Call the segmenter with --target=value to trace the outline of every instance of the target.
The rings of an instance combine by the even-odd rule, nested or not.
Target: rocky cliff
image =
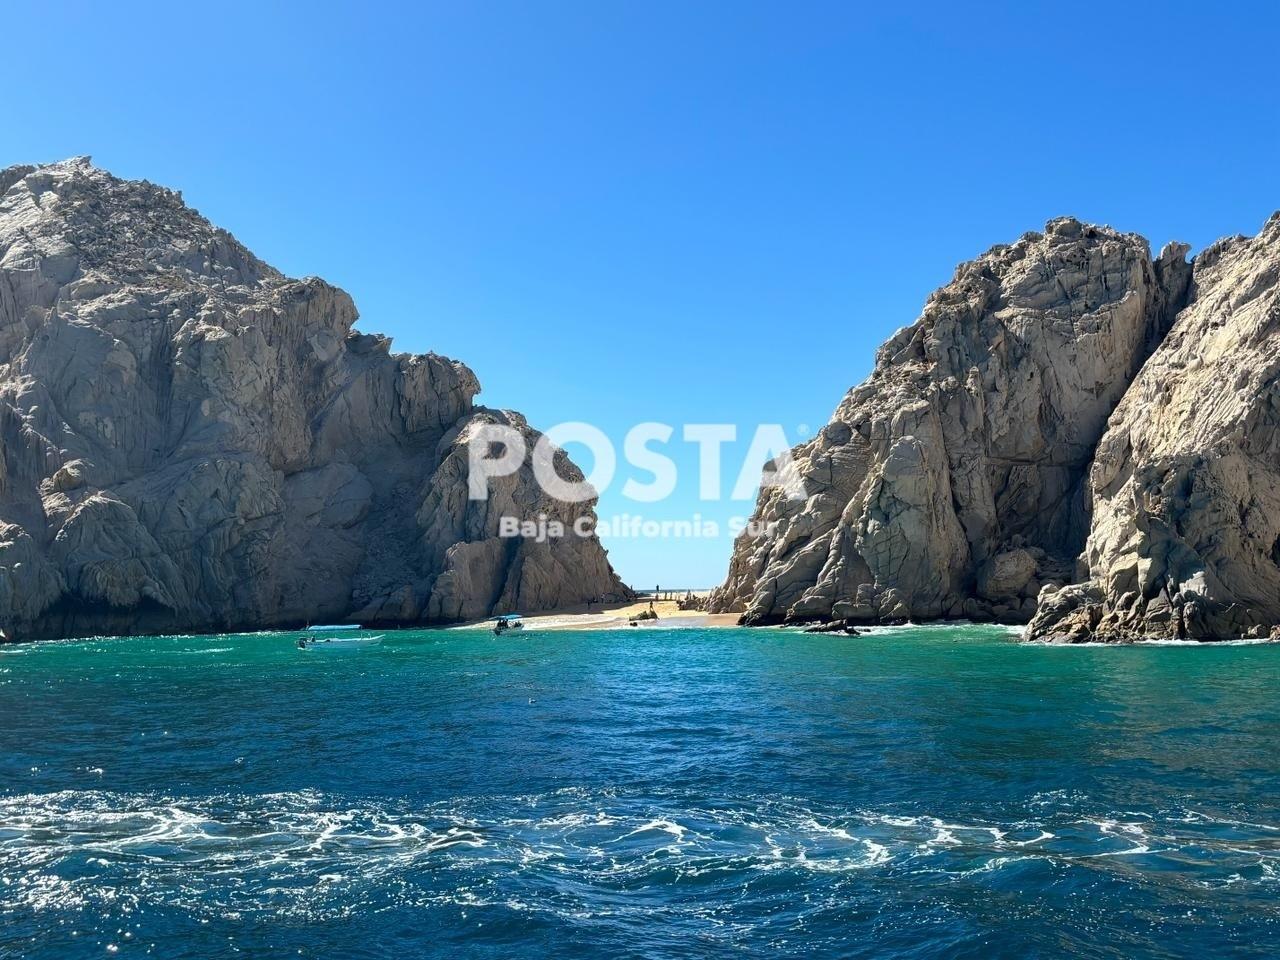
[[[387,338],[353,330],[357,314],[349,295],[319,279],[287,279],[182,203],[179,194],[145,183],[123,181],[79,159],[57,164],[0,170],[0,625],[16,636],[252,628],[345,618],[380,623],[438,622],[481,617],[496,611],[550,609],[598,597],[627,596],[597,540],[571,536],[539,543],[496,536],[499,516],[548,517],[568,523],[593,506],[564,504],[542,495],[528,468],[495,481],[487,502],[467,499],[467,439],[482,422],[502,422],[525,432],[530,450],[537,435],[519,415],[473,405],[480,386],[468,367],[440,356],[393,354]],[[572,463],[559,459],[562,475],[581,480]]]
[[[1081,561],[1087,581],[1044,596],[1029,632],[1034,639],[1058,641],[1153,638],[1217,639],[1264,634],[1280,621],[1280,217],[1277,213],[1255,238],[1234,237],[1219,242],[1195,257],[1191,301],[1145,366],[1112,416],[1091,467],[1092,525]]]
[[[1071,581],[1089,530],[1087,474],[1108,420],[1150,353],[1162,342],[1188,294],[1191,271],[1184,246],[1170,245],[1154,261],[1143,238],[1064,218],[959,267],[952,282],[931,296],[920,318],[881,346],[871,378],[849,392],[819,436],[792,451],[804,494],[794,498],[782,487],[764,488],[753,519],[773,525],[768,536],[743,535],[735,545],[727,580],[710,599],[713,610],[742,612],[746,624],[839,618],[857,622],[957,618],[1027,622],[1043,586]]]

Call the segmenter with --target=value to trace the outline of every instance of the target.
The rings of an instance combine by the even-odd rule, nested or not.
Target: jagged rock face
[[[1084,557],[1088,580],[1045,596],[1028,633],[1034,639],[1062,642],[1151,638],[1221,639],[1266,633],[1266,628],[1280,622],[1280,216],[1276,214],[1257,237],[1223,239],[1195,258],[1192,300],[1143,369],[1113,415],[1092,467],[1093,517]]]
[[[959,268],[952,282],[931,296],[920,318],[881,346],[872,377],[849,393],[818,437],[791,452],[805,495],[792,499],[780,485],[763,489],[753,519],[773,532],[763,536],[743,535],[736,543],[727,580],[711,597],[714,611],[742,611],[745,623],[842,618],[863,621],[965,617],[1026,622],[1043,583],[1070,580],[1088,529],[1084,477],[1108,417],[1182,302],[1190,274],[1183,246],[1170,246],[1154,263],[1143,238],[1062,218],[1008,246],[999,246]]]
[[[440,356],[392,354],[388,338],[354,332],[356,309],[346,293],[317,279],[292,280],[278,273],[161,187],[117,179],[81,160],[0,171],[0,624],[18,636],[248,628],[345,618],[398,623],[468,619],[498,610],[555,608],[595,597],[627,597],[597,540],[571,536],[541,544],[497,536],[499,515],[550,516],[568,523],[594,504],[566,505],[541,494],[528,469],[496,480],[489,501],[468,501],[466,440],[481,422],[502,422],[523,430],[530,450],[538,436],[518,415],[473,406],[480,385],[468,367]],[[561,472],[572,481],[582,476],[561,457]]]

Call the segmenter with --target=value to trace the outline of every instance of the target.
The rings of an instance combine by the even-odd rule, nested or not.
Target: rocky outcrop
[[[391,624],[452,621],[508,610],[547,610],[597,597],[628,597],[596,540],[570,536],[540,543],[498,536],[499,516],[546,517],[569,524],[593,504],[567,505],[541,494],[528,469],[495,480],[488,501],[467,499],[467,440],[482,422],[501,422],[524,432],[530,449],[538,436],[519,415],[474,406],[479,384],[467,366],[442,357],[393,354],[387,337],[355,332],[356,309],[346,293],[320,280],[285,278],[160,186],[119,180],[81,160],[0,170],[0,625],[16,636],[251,628],[344,618]],[[574,481],[582,476],[561,456],[560,471]]]
[[[1045,595],[1028,632],[1033,639],[1062,642],[1151,638],[1219,639],[1267,635],[1280,620],[1280,217],[1277,213],[1255,238],[1234,237],[1213,245],[1195,258],[1192,299],[1113,414],[1092,466],[1093,518],[1082,562],[1088,580]]]
[[[893,621],[950,617],[1027,622],[1044,585],[1071,581],[1088,529],[1086,475],[1108,419],[1150,352],[1160,343],[1185,299],[1191,271],[1182,245],[1170,245],[1154,261],[1143,238],[1061,218],[1007,246],[998,246],[958,269],[953,281],[930,297],[920,318],[881,346],[871,378],[850,392],[815,439],[791,451],[801,496],[779,485],[763,488],[750,529],[736,542],[727,580],[711,597],[712,610],[741,612],[747,624],[802,620]]]

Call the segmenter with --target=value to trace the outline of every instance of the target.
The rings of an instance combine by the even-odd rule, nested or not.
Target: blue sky
[[[22,5],[5,12],[7,94],[0,165],[88,154],[116,174],[164,183],[288,274],[318,274],[352,292],[365,330],[392,334],[399,350],[440,352],[469,363],[484,383],[483,403],[520,409],[538,426],[587,419],[621,442],[627,428],[641,421],[738,423],[742,441],[725,449],[726,496],[756,423],[779,423],[794,439],[824,423],[844,392],[868,373],[877,343],[915,317],[929,292],[949,279],[956,263],[1066,213],[1198,248],[1226,233],[1253,233],[1280,203],[1280,92],[1274,67],[1280,16],[1272,4],[957,4],[747,3],[432,3],[418,4]],[[722,540],[610,540],[614,565],[634,584],[710,585],[722,578],[730,544]],[[749,512],[750,502],[699,503],[694,448],[675,443],[681,486],[664,504],[636,505],[620,495],[625,469],[602,500],[601,513],[726,519]]]

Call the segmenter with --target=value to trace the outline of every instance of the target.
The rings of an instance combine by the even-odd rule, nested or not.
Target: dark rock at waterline
[[[844,620],[834,620],[810,625],[804,628],[803,633],[841,633],[852,636],[858,635],[859,631],[854,624]]]

